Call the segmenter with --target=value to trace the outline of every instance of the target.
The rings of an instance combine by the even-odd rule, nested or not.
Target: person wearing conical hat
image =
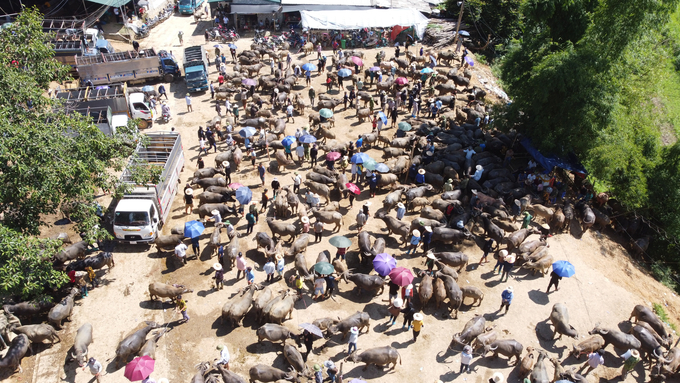
[[[214,275],[213,279],[215,279],[215,290],[220,290],[224,287],[223,286],[224,273],[222,265],[220,263],[216,263],[212,266],[215,271],[215,275]]]
[[[424,318],[422,313],[415,313],[413,316],[412,328],[413,336],[413,340],[414,344],[416,342],[421,330],[424,326],[423,318],[424,320]]]
[[[503,291],[501,295],[502,301],[501,305],[498,311],[500,312],[505,306],[505,312],[506,314],[509,309],[509,307],[514,296],[513,290],[513,286],[507,286],[505,290]]]

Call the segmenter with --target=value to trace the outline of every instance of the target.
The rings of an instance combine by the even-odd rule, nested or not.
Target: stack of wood
[[[430,20],[424,36],[424,41],[428,44],[438,49],[449,45],[454,42],[456,29],[456,22],[450,22],[435,20]]]

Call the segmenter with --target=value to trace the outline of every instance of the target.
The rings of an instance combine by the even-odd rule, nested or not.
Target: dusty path
[[[560,291],[545,295],[548,278],[516,270],[508,283],[499,283],[499,276],[491,272],[493,263],[478,267],[481,250],[472,240],[455,249],[469,254],[471,262],[458,279],[461,286],[472,285],[482,288],[486,297],[478,308],[465,305],[457,320],[446,317],[444,307],[436,311],[433,304],[425,308],[425,326],[417,343],[412,343],[410,331],[402,330],[400,325],[387,327],[387,290],[379,297],[355,296],[351,285],[342,283],[334,299],[314,303],[307,294],[297,305],[292,318],[283,324],[294,330],[298,324],[327,316],[344,317],[357,311],[367,311],[371,317],[371,330],[358,339],[359,349],[388,345],[398,348],[403,363],[390,371],[372,367],[363,372],[361,364],[345,363],[344,370],[347,379],[362,377],[372,382],[399,382],[470,381],[486,383],[494,371],[500,371],[513,382],[518,381],[517,370],[502,357],[497,360],[474,358],[472,373],[459,375],[459,351],[447,351],[452,335],[460,331],[473,315],[484,315],[489,326],[501,332],[503,338],[519,340],[525,346],[539,347],[564,360],[575,342],[567,337],[553,342],[546,322],[553,304],[563,302],[568,306],[573,325],[582,337],[598,323],[609,327],[627,326],[626,322],[634,304],[667,303],[669,314],[678,319],[678,296],[635,268],[621,246],[596,232],[588,232],[580,240],[566,233],[549,239],[554,260],[564,259],[573,263],[578,271],[574,277],[562,280]],[[199,258],[178,269],[173,262],[143,247],[118,245],[115,253],[116,267],[103,276],[104,285],[79,302],[71,322],[66,324],[61,343],[51,347],[37,346],[38,355],[23,360],[24,372],[12,375],[7,381],[48,383],[91,381],[91,374],[64,360],[77,328],[88,321],[94,325],[94,340],[89,354],[104,363],[106,371],[102,382],[124,382],[123,368],[116,369],[113,363],[117,342],[148,320],[167,324],[172,330],[159,341],[154,378],[168,377],[171,383],[189,381],[198,362],[214,360],[218,355],[216,345],[227,344],[232,355],[232,370],[246,377],[251,366],[258,362],[288,369],[279,347],[266,342],[258,345],[254,331],[258,326],[249,315],[237,329],[221,325],[219,319],[221,307],[246,281],[235,281],[235,271],[227,272],[225,289],[216,293],[211,287],[212,264],[216,261],[205,250]],[[156,124],[152,130],[167,130],[173,125],[182,135],[187,162],[182,178],[184,182],[195,169],[198,140],[195,130],[216,115],[208,93],[193,95],[195,112],[186,113],[183,82],[170,85],[170,104],[175,119],[168,125]],[[178,46],[177,31],[184,30],[185,46],[204,43],[201,24],[197,27],[192,17],[173,17],[154,30],[140,46],[174,50],[179,59],[182,49]],[[178,324],[179,315],[170,304],[150,301],[146,287],[153,281],[185,284],[195,292],[186,295],[191,319],[187,324]],[[371,217],[365,229],[374,237],[385,237],[388,251],[396,257],[401,267],[422,267],[422,253],[404,257],[405,247],[399,245],[396,237],[387,237],[382,221]],[[364,192],[351,209],[346,200],[340,203],[345,222],[341,232],[356,242],[348,257],[349,268],[357,267],[355,216],[368,195]],[[352,112],[337,108],[335,133],[348,140],[356,140],[357,135],[371,131],[370,123],[357,124]],[[335,336],[324,349],[318,348],[309,358],[308,365],[331,359],[337,362],[346,356],[346,345]],[[618,375],[622,362],[609,347],[605,366],[590,374],[589,381],[606,381]],[[261,192],[257,175],[250,163],[244,161],[241,171],[232,175],[233,181],[254,187],[255,201]],[[196,214],[184,215],[182,199],[178,195],[173,206],[172,219],[164,230],[197,218]],[[264,257],[254,249],[253,234],[242,239],[242,250],[250,263],[263,264]],[[501,291],[508,285],[514,286],[515,298],[508,313],[502,316],[498,312]],[[323,242],[308,247],[307,258],[310,267],[319,251],[334,249],[326,242],[332,234],[326,229]],[[627,382],[649,380],[640,363]],[[305,125],[307,118],[300,117],[286,127],[288,135]],[[292,169],[286,169],[279,177],[283,185],[292,184]],[[385,191],[372,199],[372,214],[380,207]],[[240,218],[234,226],[245,235],[245,220]],[[269,231],[262,218],[253,232]],[[582,363],[571,357],[563,362],[565,366],[577,366]],[[313,77],[314,86],[320,94],[322,78]],[[209,224],[202,242],[203,248],[213,230]],[[373,149],[366,152],[375,159],[382,157],[380,151]],[[243,38],[237,45],[243,49],[251,43]],[[264,274],[258,269],[255,281],[264,281]],[[286,275],[290,274],[292,259],[287,258]],[[206,160],[206,166],[212,166],[213,153]],[[376,52],[369,51],[366,57],[369,62]],[[418,213],[409,213],[406,219],[412,220]],[[285,282],[279,281],[276,285],[285,289]],[[452,247],[438,246],[439,252]],[[302,172],[309,170],[309,164],[304,164]],[[393,135],[395,130],[387,130],[384,134]],[[268,185],[273,175],[267,174]],[[213,65],[211,76],[216,79]]]

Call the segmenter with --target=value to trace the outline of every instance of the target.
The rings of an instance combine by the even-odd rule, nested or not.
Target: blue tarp
[[[585,174],[587,174],[586,169],[580,164],[575,155],[570,154],[568,159],[563,159],[551,154],[547,155],[547,156],[543,154],[531,144],[531,139],[524,137],[519,141],[522,145],[543,168],[549,171],[556,167],[575,172]]]

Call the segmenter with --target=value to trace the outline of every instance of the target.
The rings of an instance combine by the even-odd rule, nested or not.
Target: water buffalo
[[[261,364],[257,364],[249,369],[249,373],[250,381],[252,383],[257,381],[262,382],[275,382],[280,380],[291,381],[299,383],[299,380],[295,371],[288,372],[272,367]]]
[[[333,228],[333,232],[340,231],[343,223],[343,214],[336,211],[320,211],[313,208],[312,213],[317,220],[329,224],[335,224],[335,227]]]
[[[222,324],[226,318],[231,326],[237,327],[245,315],[252,304],[254,292],[257,286],[254,284],[246,287],[244,291],[239,290],[240,296],[238,294],[233,298],[233,301],[229,301],[223,306],[222,310],[220,323]]]
[[[485,235],[495,240],[498,244],[502,243],[504,238],[505,234],[504,230],[499,227],[495,224],[494,224],[486,213],[480,214],[480,218],[483,224]]]
[[[126,363],[130,355],[136,355],[142,347],[145,342],[148,333],[161,326],[154,322],[144,322],[148,325],[123,339],[118,345],[116,352],[116,368],[118,368],[121,362]]]
[[[222,177],[216,178],[194,178],[190,183],[190,185],[197,185],[203,189],[205,189],[209,187],[214,186],[226,187],[227,185],[226,179]]]
[[[388,212],[395,206],[398,204],[401,199],[402,193],[403,193],[403,189],[399,189],[394,191],[393,191],[386,195],[385,199],[383,201],[383,209]]]
[[[485,346],[483,353],[484,355],[491,351],[494,353],[493,356],[494,358],[501,354],[509,358],[510,362],[514,356],[516,359],[515,364],[519,363],[521,354],[523,350],[523,345],[515,340],[498,340],[489,345]]]
[[[533,274],[540,270],[545,276],[548,272],[553,262],[553,258],[549,253],[540,259],[536,261],[532,262],[528,262],[523,265],[522,268],[533,270]]]
[[[272,217],[268,217],[266,221],[269,227],[272,232],[272,236],[275,240],[277,234],[281,236],[281,237],[285,236],[289,236],[291,240],[297,236],[299,229],[296,225],[292,224],[287,224],[283,222],[277,221]]]
[[[224,250],[225,254],[222,263],[224,267],[229,267],[231,270],[234,266],[239,253],[240,253],[240,239],[239,235],[235,235],[227,245]],[[275,246],[274,251],[271,255],[272,257],[276,252],[279,247],[280,249],[280,244],[276,248]],[[269,253],[266,254],[269,255]]]
[[[410,234],[410,224],[399,220],[394,217],[389,216],[382,212],[376,213],[376,218],[382,219],[385,223],[387,227],[388,231],[388,235],[392,234],[393,232],[401,237],[402,244],[406,242],[408,237]]]
[[[194,172],[194,178],[200,178],[198,179],[207,178],[211,178],[218,174],[223,175],[224,177],[225,174],[223,170],[212,167],[206,167],[208,168],[199,169]]]
[[[529,228],[525,229],[521,229],[515,232],[510,234],[505,238],[503,242],[507,244],[508,251],[511,251],[516,248],[520,246],[529,235],[534,234],[541,234],[538,230],[534,228]]]
[[[170,285],[158,282],[154,282],[149,284],[148,288],[151,301],[152,300],[156,300],[156,298],[170,298],[173,302],[176,297],[185,293],[193,293],[193,290],[187,288],[183,286],[177,287]]]
[[[298,349],[294,345],[286,344],[284,346],[283,353],[284,357],[297,373],[304,374],[308,373],[308,369],[302,356]]]
[[[433,232],[432,241],[435,242],[440,241],[448,244],[461,242],[466,239],[470,238],[471,234],[467,230],[465,231],[444,227],[434,227]]]
[[[458,281],[459,277],[458,273],[452,268],[439,261],[435,260],[435,266],[436,266],[438,270],[435,274],[438,275],[444,274],[454,278],[454,280]]]
[[[48,324],[39,324],[37,325],[28,325],[18,326],[14,325],[10,328],[13,333],[19,334],[23,334],[27,336],[31,343],[41,343],[45,340],[49,340],[52,345],[55,339],[60,343],[61,340],[54,328]]]
[[[458,272],[461,272],[463,268],[467,266],[469,259],[467,255],[461,252],[438,252],[434,254],[437,260],[449,266],[454,267],[459,267]]]
[[[471,345],[473,350],[477,350],[481,348],[483,349],[487,346],[495,342],[498,337],[498,333],[494,330],[490,330],[492,331],[487,331],[479,335],[472,341]]]
[[[78,329],[74,340],[73,351],[71,357],[77,361],[80,367],[84,366],[87,362],[88,354],[88,347],[92,342],[92,333],[93,331],[91,323],[86,323]]]
[[[345,361],[349,360],[355,363],[366,363],[363,370],[367,369],[369,365],[373,364],[377,366],[388,366],[392,364],[391,370],[392,369],[396,368],[398,359],[401,366],[401,359],[400,355],[396,349],[390,346],[385,346],[383,347],[371,348],[359,354],[356,350],[345,359]]]
[[[466,287],[461,287],[461,289],[463,296],[463,300],[467,297],[469,297],[473,299],[472,305],[478,304],[480,307],[484,298],[484,294],[481,289],[478,288],[473,286],[464,286]]]
[[[583,233],[587,232],[589,228],[593,226],[595,222],[596,218],[596,217],[593,211],[588,204],[583,204],[581,208],[581,215],[583,220],[582,222],[582,226],[581,228]]]
[[[652,356],[658,359],[662,356],[663,347],[660,343],[648,329],[638,324],[631,328],[630,333],[636,337],[640,341],[641,345],[639,350],[643,359],[651,360]]]
[[[316,193],[325,198],[327,205],[330,201],[329,197],[330,193],[330,189],[327,185],[309,180],[304,180],[304,184],[312,193]]]
[[[629,349],[639,349],[641,345],[640,341],[632,335],[617,330],[599,327],[597,324],[594,329],[589,332],[590,335],[600,335],[604,340],[604,344],[603,349],[609,344],[613,344],[615,348],[620,349],[628,350]]]
[[[672,335],[668,333],[665,325],[653,311],[647,307],[642,305],[636,305],[633,310],[630,316],[629,320],[635,317],[635,322],[642,321],[648,323],[669,345],[672,341]]]
[[[585,339],[572,347],[572,352],[573,356],[579,359],[582,354],[588,354],[596,351],[600,349],[604,346],[604,339],[599,335],[594,335]]]
[[[29,302],[23,302],[16,304],[7,304],[2,306],[3,310],[7,313],[9,313],[18,317],[29,317],[40,314],[51,309],[51,308],[55,306],[55,303],[44,301],[39,302],[31,301]]]
[[[342,340],[344,340],[352,327],[357,327],[360,333],[365,327],[367,333],[370,329],[370,317],[368,313],[364,312],[357,312],[342,320],[336,324],[329,326],[327,332],[329,336],[339,333],[342,333]]]
[[[202,205],[198,207],[197,212],[200,219],[204,219],[204,217],[208,216],[212,216],[212,211],[217,209],[222,218],[235,213],[234,209],[222,203],[207,203]],[[226,197],[230,200],[231,200],[231,197]]]
[[[483,316],[477,315],[468,321],[464,327],[463,332],[454,335],[452,341],[449,346],[450,349],[453,349],[455,345],[468,345],[472,343],[480,334],[484,333],[485,329],[486,321]]]
[[[418,274],[421,279],[420,284],[418,288],[419,297],[420,299],[421,309],[425,307],[432,297],[433,295],[433,279],[430,275],[423,271]]]
[[[54,255],[54,259],[59,262],[64,263],[71,260],[84,257],[86,252],[90,245],[87,241],[79,241],[74,244],[67,247]]]
[[[297,299],[297,293],[289,290],[285,292],[283,296],[279,301],[272,305],[270,309],[265,313],[270,321],[280,324],[288,317],[288,319],[292,319],[292,313],[294,308],[294,304]]]
[[[305,233],[299,236],[293,243],[289,249],[289,250],[285,252],[285,256],[292,256],[301,253],[305,252],[309,243],[311,238],[309,234]]]
[[[62,301],[54,306],[49,312],[48,317],[48,321],[57,329],[61,329],[62,320],[66,319],[70,320],[70,317],[73,309],[75,296],[81,292],[78,288],[72,288],[68,296],[62,299]]]
[[[281,342],[285,345],[286,339],[292,339],[299,343],[299,334],[295,334],[289,330],[285,327],[280,325],[271,323],[267,323],[257,329],[256,334],[258,339],[258,343],[261,343],[264,338],[272,342]]]
[[[526,377],[532,370],[535,362],[533,351],[534,351],[534,347],[527,347],[527,354],[522,358],[520,366],[519,377],[522,378]]]
[[[433,289],[433,293],[435,298],[436,308],[439,309],[441,305],[441,303],[445,301],[447,297],[446,293],[446,289],[444,283],[441,278],[436,278],[434,281]]]
[[[195,196],[199,201],[199,206],[206,204],[217,204],[227,202],[229,202],[230,198],[220,193],[214,193],[205,191]]]
[[[267,233],[263,232],[257,232],[253,240],[257,242],[257,249],[261,248],[265,248],[265,255],[270,256],[272,255],[275,249],[275,242]]]
[[[115,262],[113,258],[113,254],[110,252],[101,252],[94,256],[79,260],[69,263],[66,267],[66,271],[84,271],[87,267],[91,267],[93,269],[100,269],[105,266],[109,266],[109,269],[115,266]]]
[[[174,249],[178,244],[180,242],[184,240],[184,235],[173,234],[165,236],[160,235],[154,240],[154,244],[157,247],[158,253],[161,253],[161,250],[165,250],[174,251]]]
[[[27,336],[23,334],[18,334],[12,341],[7,352],[4,357],[0,359],[0,368],[10,368],[13,372],[18,368],[20,373],[23,371],[21,367],[21,361],[26,354],[30,347],[30,342]]]
[[[142,357],[143,356],[147,356],[155,360],[155,351],[159,338],[170,330],[166,328],[160,331],[149,339],[148,338],[139,352],[138,351],[138,356]]]
[[[311,171],[306,174],[306,178],[315,182],[330,185],[334,184],[336,182],[336,178],[334,177],[329,177],[325,175]]]
[[[652,368],[650,375],[653,379],[657,379],[661,381],[669,379],[673,375],[678,373],[680,368],[680,350],[676,347],[672,347],[663,357],[659,359],[658,363]]]
[[[569,323],[569,316],[567,306],[561,303],[556,303],[553,307],[549,318],[555,330],[551,338],[554,339],[557,334],[560,334],[558,338],[559,340],[564,334],[573,338],[578,338],[577,331]]]
[[[358,274],[348,273],[346,276],[347,279],[355,284],[359,289],[358,293],[361,293],[361,290],[379,294],[383,293],[385,281],[385,279],[377,275]]]
[[[551,379],[549,378],[547,368],[545,364],[545,359],[549,358],[545,351],[539,350],[539,355],[530,376],[531,383],[550,383]]]
[[[244,379],[239,375],[229,370],[225,369],[223,365],[218,365],[217,367],[222,377],[224,383],[246,383],[246,380]],[[193,380],[192,383],[194,383]]]
[[[456,281],[450,276],[441,274],[437,277],[443,280],[446,291],[447,297],[449,300],[449,311],[454,313],[453,318],[457,320],[458,312],[463,300],[463,295],[461,290]]]
[[[423,185],[425,186],[421,186],[408,189],[404,194],[408,203],[409,202],[418,197],[422,197],[424,196],[426,191],[432,191],[433,189],[434,188],[430,185]]]

